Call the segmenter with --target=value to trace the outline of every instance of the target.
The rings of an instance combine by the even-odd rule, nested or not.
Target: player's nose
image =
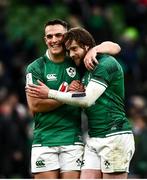
[[[52,42],[56,42],[58,40],[56,36],[53,36],[52,41]]]
[[[73,51],[69,51],[71,52],[69,54],[71,58],[74,58],[75,54]]]

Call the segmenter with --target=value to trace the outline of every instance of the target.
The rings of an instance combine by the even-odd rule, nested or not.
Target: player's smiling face
[[[74,60],[75,64],[79,67],[85,56],[87,52],[87,48],[85,47],[81,48],[83,47],[80,47],[80,46],[74,39],[69,45],[68,40],[65,44],[66,48],[69,52],[69,56]]]
[[[45,28],[45,40],[47,47],[48,45],[48,49],[49,49],[51,54],[56,55],[57,55],[63,52],[63,47],[62,45],[63,37],[66,31],[67,31],[62,25],[58,24],[56,25],[50,25]]]

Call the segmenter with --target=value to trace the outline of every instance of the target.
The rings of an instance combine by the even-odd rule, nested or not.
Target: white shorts
[[[80,145],[69,145],[65,146],[47,147],[38,147],[34,145],[33,144],[31,155],[31,169],[32,173],[42,172],[49,171],[53,170],[60,169],[60,172],[63,172],[77,170],[81,170],[81,167],[84,150],[84,146]]]
[[[102,138],[89,138],[87,141],[87,143],[85,149],[83,161],[83,165],[82,169],[91,169],[100,170],[104,173],[123,172],[127,172],[129,171],[129,167],[130,161],[133,155],[135,150],[134,143],[134,139],[133,134],[123,134],[119,135],[115,135],[110,137]]]

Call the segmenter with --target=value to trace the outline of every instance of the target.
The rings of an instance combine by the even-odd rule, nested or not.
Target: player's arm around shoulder
[[[93,70],[95,66],[95,65],[99,63],[97,59],[96,58],[97,54],[107,54],[114,55],[118,54],[121,50],[121,47],[116,43],[109,41],[105,41],[89,50],[84,58],[84,63],[87,69],[89,70]]]

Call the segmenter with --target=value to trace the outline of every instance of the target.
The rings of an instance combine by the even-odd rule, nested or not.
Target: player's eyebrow
[[[55,34],[48,34],[45,36],[49,39],[50,39],[54,36],[58,37],[63,36],[63,33],[57,33]]]

